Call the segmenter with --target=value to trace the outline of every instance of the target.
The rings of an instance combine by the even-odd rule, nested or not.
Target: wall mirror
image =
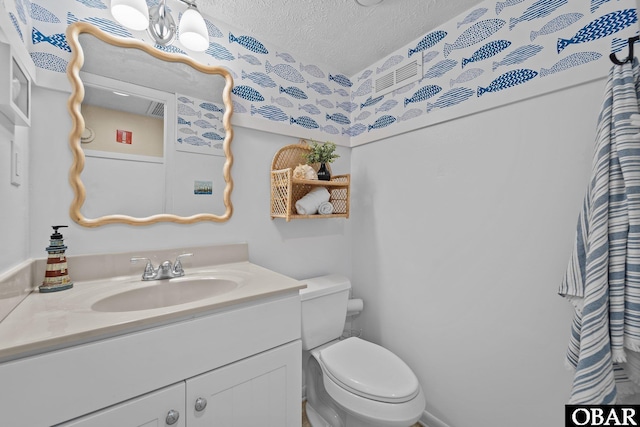
[[[164,52],[139,40],[114,37],[87,23],[74,23],[67,28],[67,39],[73,53],[66,72],[73,88],[68,105],[72,121],[70,144],[73,155],[69,178],[75,194],[70,209],[71,218],[82,226],[93,227],[113,223],[144,225],[164,221],[182,223],[205,221],[225,222],[232,214],[231,193],[233,185],[231,175],[233,130],[230,123],[233,107],[230,96],[233,85],[232,75],[224,68],[204,65],[185,55]]]

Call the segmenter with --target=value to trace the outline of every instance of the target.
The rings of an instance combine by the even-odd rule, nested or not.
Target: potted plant
[[[336,148],[336,144],[329,142],[321,144],[312,140],[312,142],[309,153],[304,155],[307,164],[311,164],[320,163],[320,167],[317,173],[319,180],[325,180],[329,181],[331,178],[330,173],[326,167],[326,163],[332,163],[335,159],[341,157],[336,153],[334,152]]]

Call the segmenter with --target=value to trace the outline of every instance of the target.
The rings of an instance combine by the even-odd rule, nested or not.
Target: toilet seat
[[[415,398],[421,390],[419,383],[415,375],[411,370],[400,358],[390,351],[378,345],[358,338],[353,337],[328,346],[320,350],[316,357],[319,361],[325,374],[337,385],[354,394],[363,398],[386,403],[400,403],[407,402]]]

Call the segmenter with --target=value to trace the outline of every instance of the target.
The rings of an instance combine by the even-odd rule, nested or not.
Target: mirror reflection
[[[225,68],[205,66],[183,55],[166,53],[139,41],[113,37],[86,23],[77,23],[70,26],[67,35],[74,54],[68,71],[73,90],[69,105],[74,124],[70,142],[75,157],[70,174],[76,197],[70,211],[72,218],[82,225],[95,226],[115,222],[123,222],[136,225],[165,221],[187,223],[206,220],[223,221],[230,217],[232,209],[230,199],[232,184],[230,173],[232,159],[230,147],[233,132],[229,122],[233,107],[229,98],[233,80]]]

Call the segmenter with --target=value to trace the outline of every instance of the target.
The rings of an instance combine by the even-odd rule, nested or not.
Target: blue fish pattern
[[[321,82],[309,83],[307,81],[307,88],[309,88],[313,89],[318,93],[324,95],[329,95],[333,92],[332,91],[328,86]]]
[[[498,67],[502,66],[506,66],[520,64],[542,51],[543,47],[539,45],[530,44],[519,47],[511,52],[505,56],[505,58],[498,62],[494,62],[492,66],[492,70],[495,71]]]
[[[394,97],[398,95],[403,94],[412,90],[417,84],[418,83],[414,82],[397,89],[392,92],[392,96],[394,96]]]
[[[357,136],[361,134],[367,130],[366,126],[362,124],[356,124],[348,128],[343,128],[342,133],[343,135],[347,135],[351,137],[353,137]]]
[[[251,115],[259,114],[265,118],[272,121],[285,121],[289,120],[289,116],[283,111],[279,108],[275,106],[271,105],[266,105],[259,107],[261,108],[257,108],[251,104]]]
[[[390,115],[384,115],[379,118],[372,124],[368,126],[368,131],[371,131],[373,129],[378,129],[389,126],[389,125],[393,124],[396,120],[396,118]]]
[[[398,64],[404,60],[404,57],[401,55],[394,55],[389,58],[385,61],[381,67],[377,67],[376,70],[376,74],[379,74],[394,66]]]
[[[27,23],[26,16],[23,3],[22,0],[17,0],[15,1],[16,11],[21,22],[26,25]],[[11,11],[10,13],[9,11],[10,15],[12,15]]]
[[[286,53],[280,53],[276,52],[276,57],[280,57],[281,58],[285,61],[289,63],[295,63],[296,61],[290,54]]]
[[[303,71],[309,74],[314,77],[323,79],[325,76],[324,72],[318,67],[316,65],[312,65],[310,64],[305,66],[301,62],[299,66],[301,72],[302,71]]]
[[[464,25],[472,23],[476,21],[485,14],[488,10],[487,8],[479,8],[469,13],[462,21],[457,23],[457,28],[459,28]]]
[[[356,97],[357,96],[361,96],[366,95],[372,92],[373,88],[373,84],[372,79],[368,79],[360,85],[356,90],[352,92],[352,98]]]
[[[267,59],[265,66],[266,74],[273,72],[281,78],[290,82],[295,83],[301,83],[305,82],[305,80],[301,73],[294,68],[290,65],[286,64],[277,64],[273,67]]]
[[[338,103],[336,104],[336,108],[340,108],[350,113],[354,111],[358,108],[358,104],[351,102],[341,102],[343,103]]]
[[[386,101],[377,108],[376,107],[375,112],[376,114],[380,112],[386,112],[392,109],[397,105],[398,105],[398,101],[393,99]]]
[[[197,135],[198,133],[199,132],[192,130],[194,129],[188,128],[180,128],[178,131],[183,134],[190,135]]]
[[[414,54],[431,48],[441,41],[447,36],[447,32],[440,30],[439,31],[435,31],[428,34],[419,41],[415,47],[408,50],[408,57],[410,57]]]
[[[417,91],[409,98],[405,98],[404,103],[405,108],[408,104],[413,103],[424,101],[434,96],[439,93],[443,89],[437,85],[428,85],[421,88]]]
[[[179,138],[176,140],[180,143],[185,143],[189,145],[200,146],[211,146],[210,142],[206,141],[201,138],[197,136],[189,136],[189,137],[182,139],[184,138]]]
[[[509,25],[509,29],[512,30],[519,22],[530,21],[548,16],[558,8],[567,4],[568,0],[538,0],[527,8],[521,16],[517,18],[510,18]]]
[[[90,8],[103,9],[107,9],[107,6],[100,0],[76,0],[79,2]]]
[[[299,103],[298,110],[303,110],[310,114],[317,115],[317,114],[321,114],[321,112],[319,108],[313,104],[309,104],[301,105]]]
[[[235,100],[232,100],[234,114],[238,113],[240,114],[247,113],[248,110],[247,109],[243,104]]]
[[[30,55],[36,67],[56,72],[65,73],[67,68],[68,62],[62,58],[56,55],[44,52],[31,52]]]
[[[277,86],[276,82],[270,77],[266,74],[259,72],[255,72],[247,73],[242,69],[241,75],[243,79],[249,79],[262,87],[267,87],[269,88]]]
[[[224,137],[215,132],[206,132],[202,134],[202,137],[212,140],[217,140],[219,141],[224,140]]]
[[[358,77],[358,81],[360,81],[366,79],[373,74],[373,71],[371,70],[366,70]]]
[[[337,123],[346,125],[351,124],[351,120],[348,117],[341,113],[335,113],[331,114],[326,114],[325,118],[327,119],[325,120],[331,120]]]
[[[213,103],[207,102],[203,102],[199,104],[199,107],[209,111],[215,112],[224,113],[224,109],[217,105]]]
[[[225,47],[215,42],[209,42],[209,47],[204,52],[219,60],[223,60],[230,61],[234,60],[235,58],[231,52]]]
[[[495,8],[496,15],[500,14],[504,8],[513,6],[523,2],[525,0],[508,0],[501,2],[497,2]]]
[[[568,13],[559,16],[553,19],[544,25],[540,30],[536,31],[531,31],[530,36],[530,40],[533,42],[538,36],[551,34],[566,28],[570,26],[580,20],[584,15],[580,13]]]
[[[196,116],[200,118],[202,113],[200,111],[196,111],[195,109],[190,107],[185,104],[178,104],[177,109],[178,113],[182,114],[186,116]]]
[[[191,122],[186,120],[183,118],[179,116],[178,117],[178,124],[186,125],[191,126]]]
[[[331,109],[335,108],[334,104],[329,100],[325,99],[317,99],[316,101],[316,105],[320,105],[326,108]]]
[[[423,64],[425,64],[429,62],[439,55],[440,52],[436,51],[430,51],[432,52],[425,53],[423,56]]]
[[[264,97],[260,92],[253,88],[249,86],[244,85],[235,86],[232,90],[233,94],[242,98],[249,101],[253,102],[264,101]]]
[[[177,47],[173,45],[161,46],[163,45],[155,44],[154,47],[165,52],[187,55],[186,52]]]
[[[424,78],[435,78],[440,77],[450,71],[457,66],[458,62],[452,59],[446,59],[437,63],[424,73]]]
[[[214,125],[213,125],[207,121],[202,119],[201,119],[194,121],[194,125],[198,126],[198,127],[206,129],[210,128],[214,128]]]
[[[510,46],[511,42],[507,40],[495,40],[484,45],[480,48],[474,52],[470,58],[463,58],[461,64],[463,69],[467,64],[484,60],[496,55],[504,50]]]
[[[239,54],[238,54],[238,59],[242,59],[252,65],[262,65],[262,62],[256,57],[250,54],[243,55]]]
[[[327,125],[318,127],[320,128],[318,129],[320,130],[327,133],[332,134],[334,135],[339,134],[339,130],[334,126],[330,124]]]
[[[208,31],[209,37],[220,38],[224,37],[224,35],[217,26],[205,18],[205,23]]]
[[[14,14],[10,12],[9,11],[9,16],[12,23],[16,31],[16,32],[22,41],[24,41],[24,40],[20,26]]]
[[[268,51],[264,45],[259,41],[253,37],[244,35],[239,37],[234,36],[230,31],[229,36],[229,43],[237,43],[247,49],[255,53],[264,54],[268,54]]]
[[[211,119],[215,119],[220,120],[219,117],[212,113],[206,113],[205,112],[204,117]]]
[[[319,126],[317,122],[311,118],[307,116],[301,116],[297,118],[291,117],[290,120],[290,124],[297,124],[302,127],[309,129],[315,129],[319,128]]]
[[[305,92],[298,88],[294,86],[292,86],[284,88],[280,85],[279,90],[280,93],[284,93],[294,98],[299,99],[308,99],[308,95]]]
[[[453,44],[449,44],[445,43],[443,50],[444,56],[446,57],[450,54],[452,50],[465,48],[481,42],[482,41],[490,37],[498,31],[505,25],[506,21],[499,19],[488,19],[486,20],[480,21],[468,28],[462,33],[460,35]]]
[[[478,77],[484,73],[484,70],[480,68],[473,68],[465,71],[455,78],[450,80],[450,87],[452,87],[456,84],[464,83],[472,80]]]
[[[597,52],[578,52],[570,55],[562,59],[556,63],[549,69],[542,68],[539,74],[541,78],[550,75],[590,62],[597,60],[603,55]]]
[[[590,9],[591,13],[593,13],[602,5],[610,1],[611,0],[591,0]]]
[[[473,96],[475,91],[471,89],[463,87],[460,87],[451,89],[443,94],[433,103],[427,103],[426,112],[428,113],[435,108],[444,108],[459,104],[467,100]]]
[[[177,100],[183,103],[190,104],[196,105],[195,104],[193,100],[188,98],[184,96],[181,96],[177,98]]]
[[[278,98],[271,97],[271,102],[279,105],[286,108],[293,108],[293,106],[294,106],[292,102],[286,98],[282,97],[276,97]]]
[[[48,23],[61,23],[60,19],[51,12],[43,7],[34,3],[30,3],[31,6],[29,10],[31,18],[37,21]]]
[[[366,111],[362,111],[357,117],[356,115],[355,121],[361,121],[367,119],[370,115],[374,114],[372,112],[365,110]]]
[[[569,45],[587,42],[611,35],[619,31],[624,29],[637,22],[637,13],[635,9],[625,9],[616,11],[597,18],[589,23],[581,29],[570,39],[565,39],[559,38],[557,42],[557,52],[559,53]]]
[[[501,75],[492,81],[489,86],[485,88],[481,87],[478,87],[477,92],[478,97],[487,92],[495,92],[525,83],[538,75],[536,71],[529,69],[518,69],[509,71]]]
[[[349,78],[341,74],[339,74],[333,75],[329,74],[328,79],[329,81],[333,81],[344,87],[351,87],[353,84]]]
[[[119,36],[126,38],[134,37],[126,28],[119,24],[111,20],[103,18],[97,17],[90,17],[82,20],[82,22],[86,22],[94,25],[106,32],[114,35]],[[69,11],[67,14],[67,25],[75,22],[81,22],[78,18]]]
[[[33,27],[32,30],[32,43],[35,45],[39,43],[44,42],[51,44],[51,45],[68,52],[71,52],[71,49],[66,40],[65,34],[60,33],[47,36],[40,32],[37,28]]]
[[[360,109],[374,105],[381,101],[384,97],[385,96],[374,97],[376,98],[374,98],[370,96],[365,102],[360,105]]]
[[[424,112],[420,109],[416,108],[413,108],[408,110],[401,115],[396,117],[397,122],[406,121],[420,116]]]
[[[334,89],[333,93],[336,93],[340,95],[340,96],[347,97],[349,96],[349,91],[348,93],[345,89],[339,88],[341,89]]]

